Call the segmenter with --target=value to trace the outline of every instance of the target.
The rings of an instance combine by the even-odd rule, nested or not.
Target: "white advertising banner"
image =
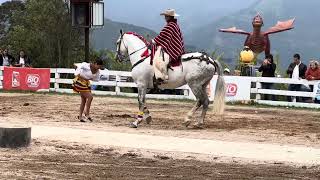
[[[224,77],[226,84],[226,101],[230,102],[233,101],[237,101],[250,100],[251,82],[251,81],[250,77],[236,76],[224,76]],[[215,77],[211,80],[209,87],[208,92],[211,100],[213,100],[214,95],[216,86],[217,76],[213,76]]]

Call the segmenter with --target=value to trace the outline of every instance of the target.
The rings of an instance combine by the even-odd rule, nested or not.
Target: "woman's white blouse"
[[[75,76],[80,75],[80,77],[81,77],[87,80],[98,81],[99,81],[100,77],[100,70],[96,71],[98,72],[94,74],[91,72],[90,65],[90,63],[82,62],[84,63],[82,63],[78,65],[76,70],[75,72]]]

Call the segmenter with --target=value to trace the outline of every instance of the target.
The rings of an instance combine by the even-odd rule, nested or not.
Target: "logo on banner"
[[[29,88],[35,88],[39,87],[40,83],[40,76],[37,74],[28,74],[26,78],[26,83]]]
[[[236,84],[232,83],[228,83],[227,86],[227,90],[226,95],[229,96],[236,96],[238,87],[237,86]]]
[[[12,87],[15,88],[20,87],[20,73],[15,71],[13,71],[12,74]]]

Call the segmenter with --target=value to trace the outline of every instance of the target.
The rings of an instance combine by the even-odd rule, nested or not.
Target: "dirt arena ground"
[[[93,123],[79,123],[76,118],[80,101],[79,96],[50,94],[28,94],[0,93],[0,123],[8,123],[32,125],[40,125],[60,127],[68,127],[93,130],[105,130],[117,132],[124,132],[165,136],[183,137],[199,139],[211,139],[227,141],[264,143],[272,144],[291,145],[320,148],[320,112],[316,111],[279,108],[263,108],[239,106],[227,106],[226,113],[223,118],[214,116],[212,112],[208,112],[205,129],[198,129],[186,128],[181,125],[185,114],[191,109],[193,102],[164,101],[148,100],[148,105],[153,117],[153,121],[151,125],[142,124],[139,129],[131,129],[127,128],[137,110],[137,99],[96,96],[93,101],[92,110]],[[7,149],[0,149],[0,179],[14,178],[33,179],[37,178],[62,179],[94,179],[98,178],[125,179],[258,179],[262,178],[275,179],[320,179],[320,166],[308,166],[290,165],[279,163],[255,163],[244,164],[237,161],[229,162],[218,161],[218,157],[208,161],[200,161],[196,158],[175,159],[164,155],[162,156],[157,155],[146,157],[143,153],[119,150],[108,147],[95,146],[86,144],[68,143],[61,141],[52,141],[44,139],[33,139],[32,146],[26,149],[11,150]]]

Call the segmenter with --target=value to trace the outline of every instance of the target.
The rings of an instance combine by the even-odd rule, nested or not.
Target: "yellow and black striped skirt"
[[[74,92],[76,93],[87,92],[91,92],[90,80],[89,82],[89,80],[86,80],[80,77],[81,76],[77,76],[73,79],[73,83],[72,87]]]

